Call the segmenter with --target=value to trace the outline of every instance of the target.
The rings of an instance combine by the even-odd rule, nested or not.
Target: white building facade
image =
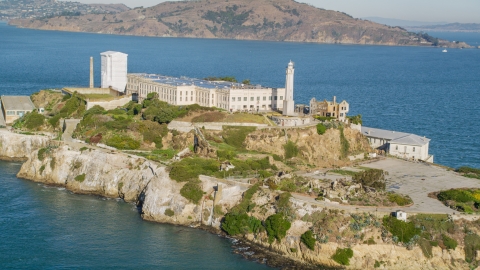
[[[361,129],[362,134],[367,137],[371,146],[377,149],[383,150],[390,155],[412,160],[420,160],[433,163],[433,155],[429,155],[429,145],[430,139],[413,134],[366,127],[362,126]]]
[[[170,77],[152,74],[128,74],[127,85],[127,94],[137,94],[139,103],[146,99],[149,93],[157,93],[160,100],[176,106],[196,104],[206,107],[217,107],[231,112],[240,111],[255,111],[259,112],[277,110],[282,110],[285,97],[285,88],[268,88],[260,86],[246,85],[236,83],[220,81],[209,81],[183,77],[179,78]]]
[[[127,61],[128,55],[120,52],[108,51],[101,53],[101,88],[111,88],[121,93],[125,93],[127,82],[127,68],[128,64]]]

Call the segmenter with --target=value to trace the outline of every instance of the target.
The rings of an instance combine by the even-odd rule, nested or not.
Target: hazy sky
[[[480,0],[296,0],[299,2],[303,2],[311,4],[317,7],[345,12],[355,17],[380,17],[418,21],[437,22],[452,22],[475,23],[480,23]],[[85,3],[123,3],[130,7],[144,6],[145,7],[152,6],[165,1],[161,0],[76,0]]]

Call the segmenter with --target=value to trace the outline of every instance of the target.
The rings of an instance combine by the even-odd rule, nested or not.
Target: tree
[[[267,231],[269,243],[273,243],[274,240],[280,241],[286,236],[286,232],[290,229],[291,225],[291,223],[282,216],[284,215],[279,214],[275,214],[268,217],[265,222],[265,226]]]
[[[251,81],[248,79],[246,79],[242,81],[242,84],[249,85],[251,84]]]

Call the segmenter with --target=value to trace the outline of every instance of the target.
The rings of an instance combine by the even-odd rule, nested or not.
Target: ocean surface
[[[20,164],[0,161],[0,189],[2,193],[0,199],[0,269],[179,269],[269,269],[267,266],[243,259],[240,255],[232,254],[232,246],[230,241],[200,230],[189,228],[146,222],[141,219],[135,206],[118,200],[108,200],[100,197],[73,194],[62,188],[51,187],[14,177],[20,168]]]
[[[435,162],[452,167],[469,166],[480,168],[480,49],[449,49],[447,54],[437,48],[309,44],[301,43],[201,39],[136,37],[19,29],[0,22],[0,95],[28,95],[41,89],[89,85],[89,56],[95,56],[95,85],[100,83],[100,53],[109,50],[117,50],[129,54],[129,72],[140,72],[200,78],[211,76],[234,76],[239,80],[250,79],[252,83],[284,88],[286,64],[291,60],[296,63],[295,82],[295,98],[297,103],[308,103],[311,98],[347,100],[351,107],[350,115],[362,114],[365,126],[413,133],[431,138],[430,153],[435,155]],[[230,241],[198,230],[143,222],[133,206],[119,201],[71,194],[67,191],[43,186],[15,178],[20,164],[0,162],[1,211],[0,218],[0,268],[87,269],[123,268],[198,269],[252,269],[265,267],[232,254]],[[462,41],[478,46],[480,39],[480,33],[431,33],[438,37]]]

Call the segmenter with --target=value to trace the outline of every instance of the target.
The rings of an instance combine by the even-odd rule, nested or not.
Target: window
[[[274,100],[277,100],[278,97],[276,96],[274,96]]]
[[[235,101],[235,97],[232,97],[232,101]]]
[[[13,111],[7,111],[7,115],[15,115],[15,112]]]
[[[193,97],[192,95],[190,100],[193,101]]]
[[[247,97],[244,97],[244,101],[247,101]]]
[[[266,101],[266,96],[263,96],[263,101]]]
[[[283,96],[280,96],[280,100],[283,100]]]
[[[250,101],[254,101],[254,97],[252,97],[251,96]]]
[[[182,101],[182,97],[180,97],[180,101]]]
[[[24,112],[22,111],[17,111],[17,115],[24,115]]]
[[[257,101],[260,101],[260,97],[257,97]]]
[[[413,147],[413,152],[415,152],[415,147]]]
[[[269,96],[269,100],[272,100],[272,96]]]
[[[396,145],[395,150],[399,151],[398,150],[398,145]]]

